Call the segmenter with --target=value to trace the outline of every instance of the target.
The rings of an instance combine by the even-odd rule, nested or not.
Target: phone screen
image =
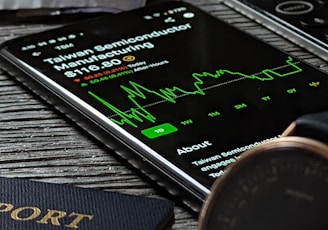
[[[138,10],[111,16],[107,16],[12,41],[6,44],[4,50],[17,58],[23,69],[27,66],[42,83],[57,94],[66,95],[63,99],[82,112],[87,113],[91,120],[101,121],[119,140],[147,156],[157,154],[203,187],[205,192],[209,190],[214,180],[222,175],[225,167],[239,158],[239,154],[257,145],[278,137],[287,126],[300,115],[328,110],[328,83],[326,74],[267,44],[256,39],[188,4],[175,2],[170,2]]]

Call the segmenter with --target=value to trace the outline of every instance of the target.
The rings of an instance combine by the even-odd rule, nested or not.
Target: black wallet
[[[74,186],[44,183],[21,179],[4,178],[0,178],[0,229],[7,230],[58,230],[62,229],[99,230],[130,230],[170,229],[174,222],[174,214],[173,210],[174,206],[172,202],[164,199],[130,195],[114,192],[107,192],[94,189],[79,188]]]

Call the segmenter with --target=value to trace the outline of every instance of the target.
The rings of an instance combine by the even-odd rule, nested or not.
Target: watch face
[[[200,216],[199,229],[206,230],[233,230],[248,229],[257,230],[296,229],[300,230],[317,229],[328,229],[328,220],[327,216],[328,202],[328,146],[314,140],[300,137],[283,137],[253,149],[241,155],[240,160],[228,167],[225,175],[214,183],[211,194],[204,205]]]

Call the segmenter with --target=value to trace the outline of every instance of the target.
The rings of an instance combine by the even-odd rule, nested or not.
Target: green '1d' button
[[[147,137],[151,139],[153,139],[161,136],[168,135],[168,134],[176,132],[178,129],[174,126],[168,123],[166,123],[146,129],[142,130],[141,133]]]

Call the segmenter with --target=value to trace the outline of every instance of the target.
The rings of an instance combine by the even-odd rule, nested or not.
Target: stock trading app
[[[121,14],[94,19],[72,26],[20,39],[6,45],[6,50],[39,72],[86,102],[106,117],[106,121],[122,128],[189,175],[208,189],[214,180],[224,174],[225,167],[239,158],[239,154],[248,149],[277,137],[294,119],[303,114],[328,110],[328,96],[327,75],[278,50],[248,35],[189,5],[181,3],[167,3],[149,8]]]

